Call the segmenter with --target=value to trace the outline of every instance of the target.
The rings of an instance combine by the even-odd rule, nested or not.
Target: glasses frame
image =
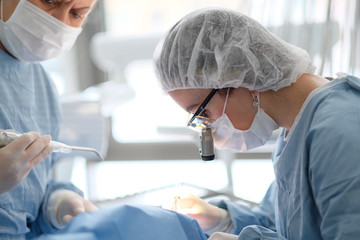
[[[192,121],[204,110],[206,106],[215,94],[219,89],[213,89],[208,95],[205,99],[200,105],[191,118],[188,122],[187,126],[190,126]]]

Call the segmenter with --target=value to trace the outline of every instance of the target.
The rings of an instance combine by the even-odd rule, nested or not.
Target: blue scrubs
[[[22,133],[30,131],[35,131],[41,134],[49,134],[55,139],[57,138],[61,119],[58,98],[58,94],[53,83],[43,69],[40,64],[23,63],[10,56],[0,49],[0,129],[13,129],[18,132]],[[19,186],[8,192],[0,194],[0,239],[29,239],[39,235],[42,232],[51,232],[55,230],[51,226],[46,220],[44,215],[49,195],[56,189],[68,189],[80,193],[82,193],[71,184],[57,183],[51,182],[51,170],[53,163],[53,157],[48,157],[34,168],[30,172],[28,176]]]
[[[185,215],[153,206],[137,205],[119,205],[119,206],[104,208],[94,212],[90,212],[82,214],[73,219],[65,229],[61,233],[48,235],[43,235],[37,240],[62,240],[60,239],[74,240],[138,240],[206,240],[207,238],[201,229],[196,220]]]
[[[284,130],[278,140],[276,149],[273,155],[273,162],[276,180],[271,186],[260,207],[252,209],[229,202],[219,202],[219,206],[229,210],[233,224],[232,234],[239,234],[239,239],[301,239],[305,240],[314,239],[360,239],[360,102],[360,79],[348,75],[348,77],[334,80],[311,93],[307,99],[286,139]]]

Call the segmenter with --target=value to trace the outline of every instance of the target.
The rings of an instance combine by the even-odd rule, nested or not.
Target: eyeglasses
[[[195,113],[190,115],[190,119],[188,122],[187,127],[197,131],[201,131],[201,130],[209,128],[213,120],[205,116],[201,116],[206,106],[218,90],[219,89],[213,89],[201,104],[197,110],[196,109]]]

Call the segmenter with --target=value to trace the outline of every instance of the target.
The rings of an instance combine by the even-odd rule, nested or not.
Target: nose
[[[68,25],[70,25],[70,23],[68,17],[68,11],[65,10],[67,9],[61,8],[58,9],[51,14],[51,15],[59,20],[64,23]]]

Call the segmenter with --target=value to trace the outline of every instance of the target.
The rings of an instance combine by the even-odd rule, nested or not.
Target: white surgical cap
[[[276,91],[293,83],[304,73],[313,73],[315,69],[306,51],[287,43],[276,37],[254,20],[236,11],[218,8],[208,8],[195,11],[187,15],[171,28],[156,50],[154,56],[156,72],[164,92],[180,89],[194,89],[201,88],[218,89],[231,87],[235,88],[240,87],[260,91],[272,90]]]

